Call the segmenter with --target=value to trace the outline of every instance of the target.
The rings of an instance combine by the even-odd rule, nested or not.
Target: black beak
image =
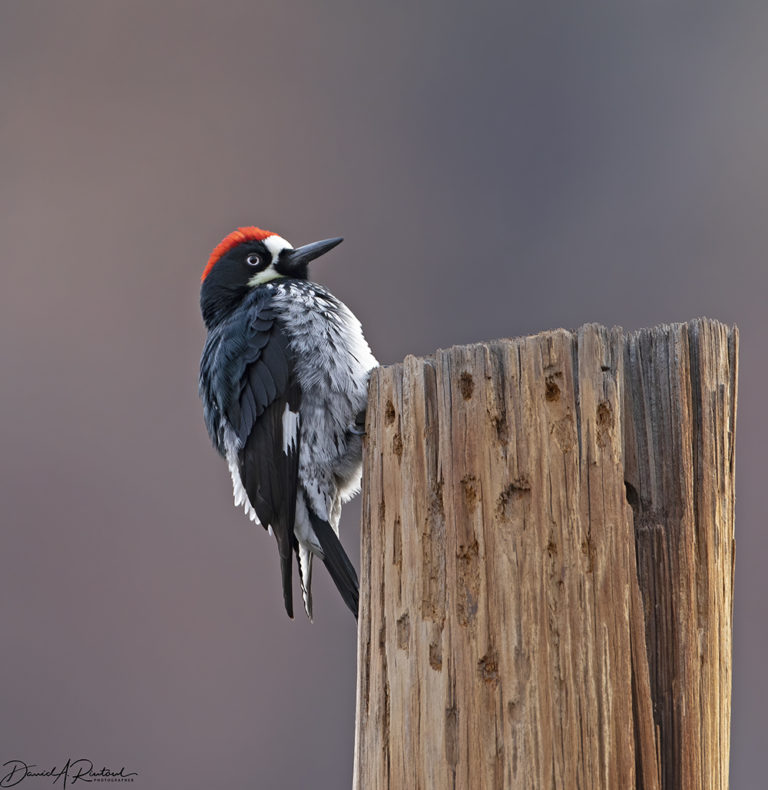
[[[281,267],[289,272],[294,272],[298,273],[305,269],[309,263],[332,249],[343,241],[342,237],[337,237],[316,242],[291,250],[287,250],[282,253],[280,257],[280,263]]]

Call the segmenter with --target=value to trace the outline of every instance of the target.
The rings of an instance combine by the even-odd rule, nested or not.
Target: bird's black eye
[[[259,266],[261,262],[260,256],[256,254],[249,254],[246,259],[246,262],[251,266]]]

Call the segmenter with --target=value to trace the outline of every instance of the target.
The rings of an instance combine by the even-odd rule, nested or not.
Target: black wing
[[[289,616],[293,618],[292,583],[292,557],[296,547],[294,529],[298,474],[300,389],[294,374],[294,360],[288,341],[268,301],[262,298],[255,299],[210,334],[201,363],[200,389],[206,408],[206,422],[214,442],[222,453],[226,453],[225,427],[229,426],[237,437],[239,445],[238,464],[241,481],[250,502],[262,524],[271,527],[277,541],[280,557],[285,608]]]
[[[269,398],[273,359],[288,349],[281,330],[275,327],[273,336],[265,348],[262,358],[247,369],[240,401],[244,427],[250,423],[250,413],[256,414],[238,459],[241,479],[248,497],[262,524],[271,526],[277,542],[280,557],[284,603],[289,617],[293,617],[292,585],[292,557],[297,548],[294,530],[298,475],[299,443],[298,418],[300,391],[294,377],[290,375],[285,390],[278,393],[269,405],[258,415],[259,408],[264,398],[264,391]]]

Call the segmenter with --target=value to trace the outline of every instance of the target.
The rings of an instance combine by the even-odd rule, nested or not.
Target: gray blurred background
[[[198,308],[199,277],[212,246],[240,223],[276,230],[296,244],[341,234],[347,241],[313,271],[361,317],[374,352],[384,364],[451,345],[595,321],[635,328],[708,314],[741,328],[732,787],[742,790],[764,786],[766,737],[766,508],[764,472],[768,267],[768,4],[618,3],[325,0],[321,2],[0,0],[0,239],[2,270],[0,289],[0,759],[59,766],[70,756],[139,772],[136,788],[345,788],[351,782],[355,675],[355,625],[321,568],[316,575],[315,623],[284,617],[275,544],[233,507],[227,467],[209,446],[196,393],[197,366],[204,335]],[[342,538],[357,561],[359,504],[345,510]],[[29,778],[30,790],[50,781]]]

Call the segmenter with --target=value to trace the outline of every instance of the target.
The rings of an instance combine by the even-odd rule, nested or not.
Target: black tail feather
[[[311,523],[324,554],[323,561],[344,601],[357,619],[358,615],[359,591],[358,579],[356,572],[335,532],[328,522],[320,518],[308,508]]]
[[[281,564],[282,585],[283,591],[285,608],[288,615],[292,620],[294,616],[293,611],[292,580],[292,557],[290,553],[287,557],[280,556]]]

